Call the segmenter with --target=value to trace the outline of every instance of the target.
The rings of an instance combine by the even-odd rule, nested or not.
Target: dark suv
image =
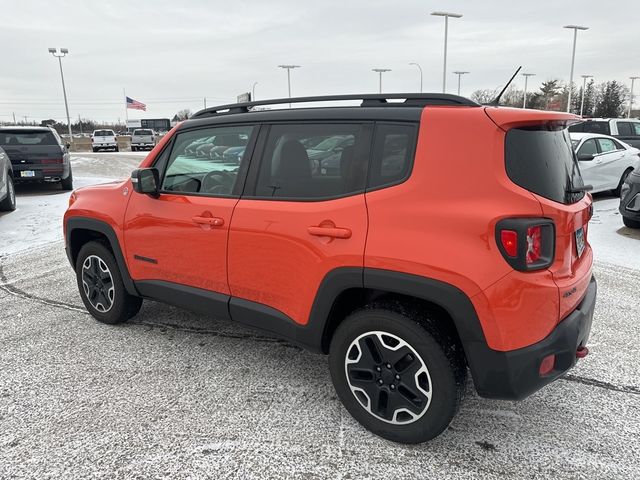
[[[329,369],[339,398],[354,417],[374,433],[399,442],[423,442],[443,432],[460,406],[469,369],[479,395],[493,398],[522,399],[564,374],[586,354],[596,295],[588,233],[593,203],[585,190],[566,127],[579,119],[571,114],[482,106],[462,97],[437,94],[395,94],[285,99],[229,105],[203,110],[170,131],[126,181],[75,190],[64,219],[67,255],[75,271],[80,295],[88,311],[102,323],[120,323],[135,315],[146,297],[270,331],[311,350],[329,355]],[[228,145],[247,145],[234,159],[191,155],[192,147],[215,136]],[[254,110],[255,106],[359,99],[360,106]],[[313,159],[322,141],[336,144],[329,169]],[[465,131],[465,142],[459,142],[459,131]]]
[[[623,220],[624,225],[630,228],[640,229],[640,171],[637,170],[630,173],[621,187],[620,203],[619,210]]]
[[[0,127],[0,145],[9,157],[13,167],[15,183],[26,182],[56,182],[60,184],[63,190],[73,190],[73,180],[69,152],[69,144],[64,144],[58,134],[54,129],[46,127]]]

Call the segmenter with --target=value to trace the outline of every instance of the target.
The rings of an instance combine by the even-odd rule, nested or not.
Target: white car
[[[610,136],[590,133],[575,133],[570,133],[573,148],[576,153],[582,175],[585,185],[593,185],[592,193],[612,190],[616,195],[620,195],[620,189],[626,178],[634,169],[640,170],[640,150]]]
[[[117,152],[119,151],[115,131],[108,129],[101,129],[99,130],[95,130],[91,136],[92,144],[92,149],[94,153],[102,149],[113,149]]]

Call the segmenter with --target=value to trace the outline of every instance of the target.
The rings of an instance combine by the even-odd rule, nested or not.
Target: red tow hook
[[[581,359],[587,356],[589,352],[588,348],[584,346],[579,346],[576,352],[576,357],[580,359]]]

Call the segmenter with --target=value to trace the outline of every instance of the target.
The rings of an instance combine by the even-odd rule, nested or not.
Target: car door
[[[584,141],[577,151],[577,156],[579,160],[579,165],[583,180],[586,185],[592,185],[594,193],[606,189],[606,181],[601,172],[598,163],[596,159],[599,154],[598,145],[595,138],[591,138]]]
[[[613,189],[617,188],[625,168],[623,159],[624,155],[624,149],[614,139],[601,137],[597,139],[599,147],[600,153],[595,159],[598,170],[604,182],[604,189]]]
[[[278,124],[267,126],[259,144],[260,162],[252,162],[246,189],[234,212],[229,239],[229,282],[231,294],[230,311],[232,319],[247,323],[264,322],[257,325],[271,330],[264,315],[256,317],[257,310],[284,321],[292,320],[297,324],[306,324],[317,292],[324,278],[333,270],[340,267],[351,268],[357,279],[361,280],[367,225],[367,213],[364,194],[368,153],[372,124],[337,122],[333,123],[312,123]],[[323,173],[312,157],[312,149],[318,138],[347,137],[354,143],[341,151],[339,169]]]
[[[187,286],[228,295],[229,291],[227,279],[227,242],[232,213],[243,187],[248,160],[257,129],[254,125],[234,125],[192,129],[179,131],[153,165],[160,170],[160,192],[157,198],[133,192],[126,211],[124,230],[126,254],[131,276],[136,281],[148,281],[163,282],[164,286],[178,285]],[[185,152],[186,147],[202,138],[220,134],[226,134],[251,139],[244,155],[233,162],[213,161],[207,158],[198,158]]]

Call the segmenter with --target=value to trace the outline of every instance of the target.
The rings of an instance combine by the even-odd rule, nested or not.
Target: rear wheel
[[[429,325],[428,318],[425,324],[412,314],[402,314],[382,304],[379,308],[371,308],[358,311],[349,316],[337,329],[331,341],[329,363],[332,379],[337,393],[346,408],[357,421],[370,431],[384,438],[403,443],[420,443],[434,438],[446,429],[460,406],[466,381],[466,367],[452,339],[435,329],[427,329],[422,325]]]
[[[133,152],[137,151],[137,148],[133,146],[131,148],[132,153]]]
[[[80,250],[76,263],[76,276],[80,295],[85,306],[91,315],[102,323],[115,324],[124,322],[137,314],[142,304],[142,299],[128,294],[123,284],[122,277],[112,252],[101,242],[94,241],[86,244]]]
[[[7,194],[4,200],[0,201],[0,211],[14,211],[16,207],[15,189],[12,177],[7,173],[6,182]]]
[[[627,169],[623,174],[617,187],[613,192],[617,197],[619,197],[621,193],[621,188],[628,176],[632,171],[634,169]]]
[[[92,149],[94,153],[98,152],[98,148],[94,147],[92,147]]]
[[[60,182],[62,190],[66,191],[70,191],[73,190],[73,177],[71,169],[71,167],[67,178],[64,179]]]
[[[117,145],[114,149],[115,152],[119,152],[119,148]]]
[[[629,228],[640,229],[640,221],[634,220],[623,216],[623,224]]]

